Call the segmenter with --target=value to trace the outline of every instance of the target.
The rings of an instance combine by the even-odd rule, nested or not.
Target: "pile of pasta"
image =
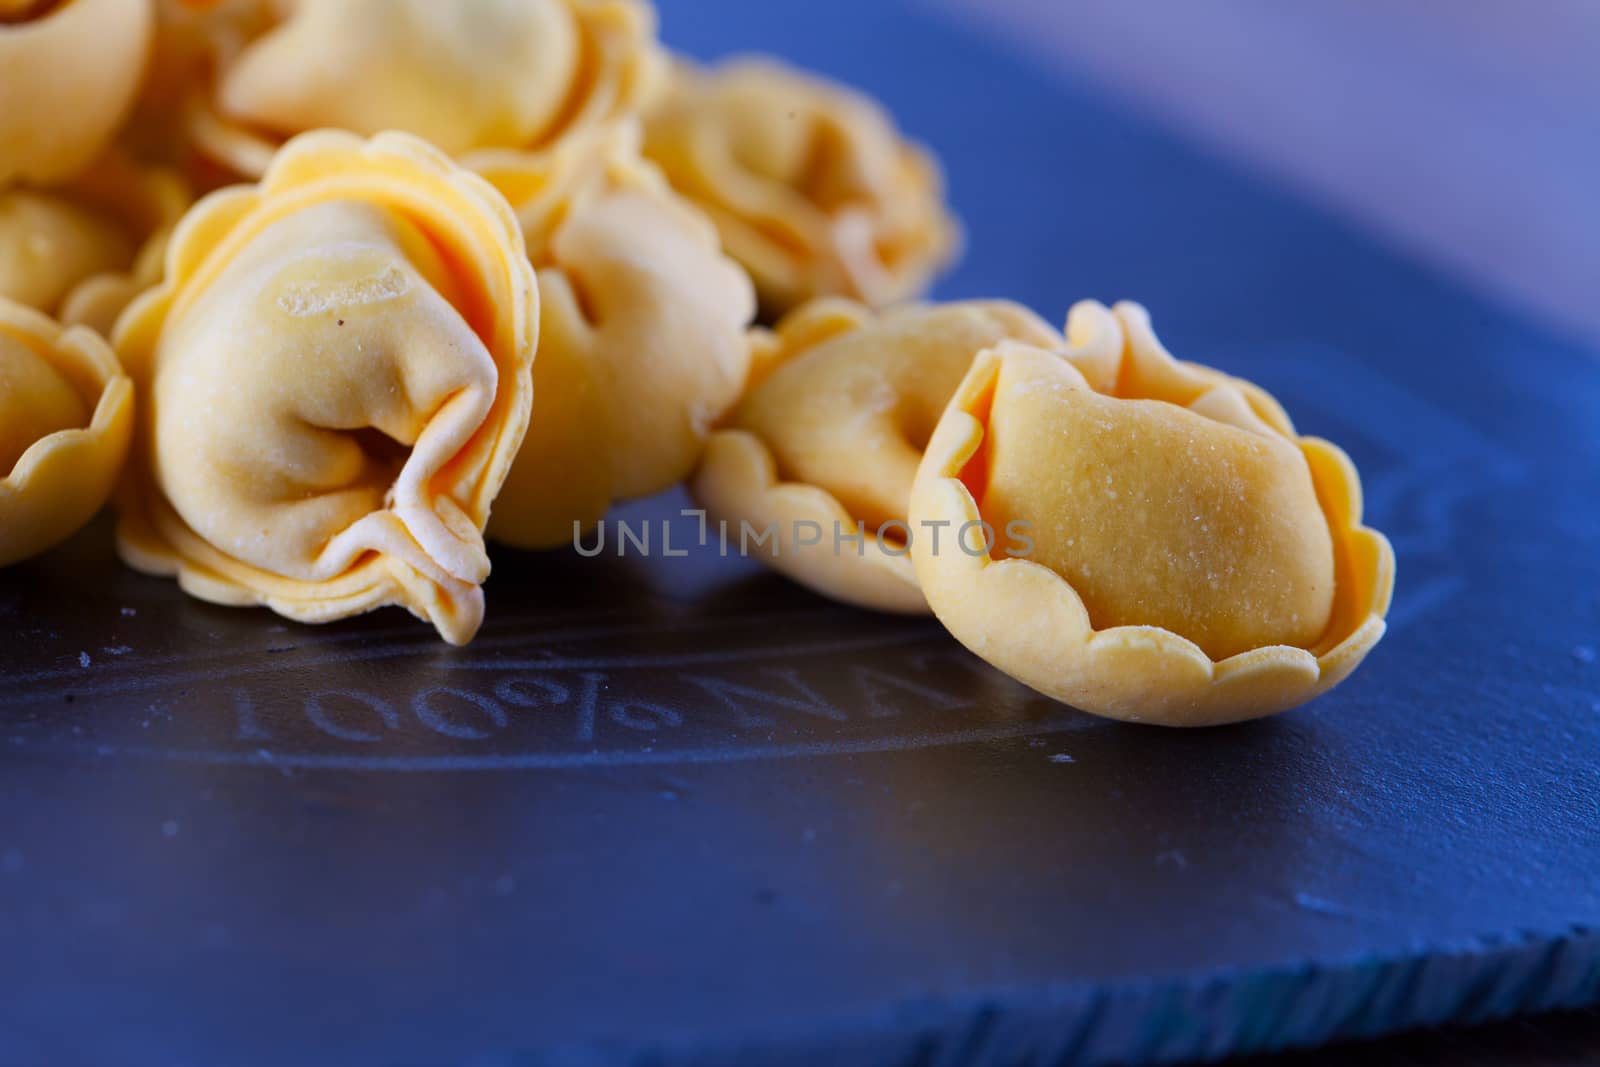
[[[1359,478],[1334,445],[1301,436],[1262,389],[1166,353],[1137,305],[1076,305],[1064,331],[1006,301],[914,304],[961,244],[936,161],[867,96],[765,58],[702,67],[666,51],[647,0],[0,0],[0,567],[49,549],[112,503],[121,559],[214,604],[259,606],[313,624],[398,604],[464,645],[482,625],[490,542],[531,549],[565,546],[616,503],[686,482],[715,519],[778,529],[771,564],[821,593],[873,609],[934,614],[971,650],[1040,691],[1104,715],[1188,725],[1248,718],[1300,703],[1344,678],[1381,636],[1394,573],[1388,542],[1361,523]],[[821,524],[866,532],[854,553],[791,532]]]

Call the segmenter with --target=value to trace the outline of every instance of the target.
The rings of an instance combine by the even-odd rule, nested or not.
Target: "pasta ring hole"
[[[925,452],[931,438],[941,412],[927,410],[921,405],[906,405],[899,414],[899,432],[908,446],[916,452]]]
[[[367,426],[350,432],[351,438],[374,465],[382,469],[398,472],[405,464],[411,453],[411,446],[396,439],[377,427]]]

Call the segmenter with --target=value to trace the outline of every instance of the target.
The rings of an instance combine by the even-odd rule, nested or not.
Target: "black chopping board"
[[[0,1063],[525,1065],[1141,1063],[1258,1050],[1597,1001],[1600,983],[1600,361],[999,51],[896,5],[821,0],[802,6],[699,1],[664,5],[667,40],[702,56],[762,46],[871,89],[945,158],[971,247],[940,296],[1012,296],[1059,320],[1078,297],[1142,299],[1172,350],[1259,380],[1282,399],[1303,430],[1340,441],[1363,471],[1370,521],[1394,539],[1400,572],[1390,634],[1351,681],[1304,710],[1242,727],[1183,733],[1104,722],[1035,696],[969,657],[932,622],[879,617],[827,603],[739,559],[497,554],[483,636],[454,651],[399,611],[318,629],[195,602],[114,562],[104,521],[53,554],[0,574]],[[678,494],[628,507],[626,517],[671,520],[687,502]]]

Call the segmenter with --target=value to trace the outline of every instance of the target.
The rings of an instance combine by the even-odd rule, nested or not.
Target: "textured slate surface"
[[[1373,247],[1344,229],[955,33],[884,6],[826,0],[790,7],[698,0],[667,5],[667,36],[701,54],[759,42],[872,88],[946,157],[973,247],[942,295],[1012,295],[1058,318],[1079,296],[1144,299],[1173,350],[1257,378],[1280,396],[1304,428],[1344,443],[1365,474],[1371,520],[1393,537],[1401,566],[1392,633],[1352,682],[1305,710],[1252,726],[1184,734],[1104,723],[1035,697],[976,663],[930,623],[882,618],[830,605],[740,562],[706,557],[594,560],[501,553],[489,590],[492,621],[470,651],[450,651],[397,612],[315,631],[197,603],[115,564],[104,525],[0,581],[0,1063],[323,1064],[1005,1064],[1151,1062],[1309,1042],[1600,1000],[1600,502],[1600,364]],[[668,518],[681,497],[632,509]]]
[[[1368,1067],[1589,1067],[1600,1060],[1600,1009],[1591,1009],[1517,1018],[1492,1024],[1422,1030],[1362,1043],[1345,1043],[1231,1061],[1237,1067],[1342,1067],[1358,1061]]]

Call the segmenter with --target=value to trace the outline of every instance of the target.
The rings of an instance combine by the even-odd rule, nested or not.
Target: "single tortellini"
[[[527,549],[571,544],[576,533],[603,517],[613,501],[664,491],[693,470],[713,424],[740,396],[750,360],[745,330],[754,313],[754,295],[747,275],[722,254],[712,225],[678,197],[638,152],[638,125],[625,123],[604,127],[547,153],[487,152],[466,160],[507,196],[522,225],[530,257],[538,269],[542,299],[541,345],[534,372],[536,402],[531,425],[489,526],[492,538]]]
[[[192,210],[173,236],[162,285],[140,297],[118,321],[114,341],[145,401],[118,532],[119,552],[136,569],[176,577],[190,594],[219,604],[262,604],[298,621],[324,622],[395,603],[432,622],[451,644],[468,642],[481,624],[488,559],[481,531],[527,426],[538,321],[537,284],[512,212],[492,188],[417,138],[392,132],[369,140],[324,130],[295,139],[280,152],[262,183],[215,192]]]
[[[637,113],[664,85],[665,64],[655,39],[654,10],[640,0],[298,0],[287,17],[242,50],[220,73],[209,103],[192,114],[192,132],[200,151],[238,174],[252,178],[262,172],[278,142],[298,132],[328,126],[370,135],[391,128],[419,135],[452,155],[493,147],[539,149],[594,124]]]
[[[152,25],[151,0],[0,0],[0,188],[15,181],[49,184],[72,178],[108,146],[132,104],[143,73]]]
[[[714,521],[729,523],[729,538],[798,582],[831,597],[874,609],[912,613],[927,612],[908,553],[913,545],[941,531],[912,529],[907,523],[911,487],[932,429],[979,351],[1011,338],[1052,350],[1066,350],[1069,340],[1026,308],[999,300],[900,308],[876,314],[858,304],[830,298],[810,303],[786,316],[773,333],[754,331],[757,382],[713,436],[690,489]],[[1110,315],[1086,313],[1068,327],[1074,344],[1115,352],[1121,337]]]
[[[970,650],[1046,695],[1104,716],[1166,725],[1195,726],[1251,719],[1299,705],[1343,680],[1381,638],[1392,591],[1395,559],[1384,536],[1361,525],[1360,480],[1345,454],[1325,440],[1298,436],[1280,406],[1257,387],[1201,366],[1176,361],[1158,344],[1143,308],[1123,303],[1115,309],[1128,343],[1109,360],[1101,352],[1068,357],[1011,341],[980,355],[940,420],[916,478],[911,504],[913,523],[945,522],[963,538],[955,551],[913,551],[917,574],[934,613]],[[996,532],[1010,526],[1023,532],[1019,548],[1003,548]]]
[[[882,108],[863,95],[764,59],[745,59],[705,72],[682,63],[676,68],[669,93],[648,119],[645,153],[659,164],[675,187],[711,215],[730,254],[751,272],[765,312],[775,316],[810,298],[837,295],[880,306],[918,295],[957,251],[960,231],[944,205],[941,171],[929,152],[904,140]]]
[[[115,315],[137,290],[156,281],[160,247],[191,202],[187,186],[174,172],[137,165],[121,153],[110,152],[68,183],[47,189],[17,186],[0,191],[0,296],[24,304],[73,323],[86,323],[107,332]],[[113,279],[122,286],[117,301],[105,299]],[[93,294],[78,297],[78,288],[92,282]]]
[[[104,339],[84,327],[67,329],[35,310],[0,297],[0,567],[15,563],[57,544],[84,525],[107,501],[125,459],[133,426],[134,390]]]

